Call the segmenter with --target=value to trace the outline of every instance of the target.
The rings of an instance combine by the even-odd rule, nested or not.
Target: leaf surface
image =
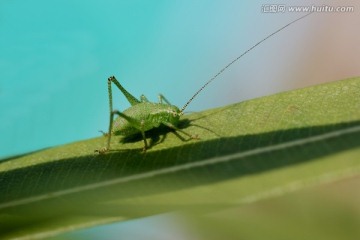
[[[157,129],[147,135],[153,146],[144,155],[141,151],[142,143],[141,139],[129,140],[124,141],[119,136],[112,139],[113,152],[103,155],[94,154],[94,150],[103,147],[107,138],[101,137],[52,148],[0,161],[0,237],[4,239],[13,237],[36,238],[46,237],[60,233],[91,226],[153,215],[166,212],[183,210],[202,213],[232,208],[313,185],[356,176],[360,174],[360,77],[282,93],[188,115],[183,118],[180,128],[189,133],[198,135],[201,140],[187,140],[186,136],[163,129]]]

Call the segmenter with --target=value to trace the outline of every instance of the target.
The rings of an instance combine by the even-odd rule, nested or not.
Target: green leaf
[[[151,132],[148,136],[153,145],[144,155],[141,151],[143,143],[138,139],[125,141],[118,137],[112,138],[112,147],[114,151],[104,155],[95,155],[94,150],[103,147],[107,138],[102,137],[74,143],[3,160],[0,163],[0,238],[22,237],[29,238],[47,237],[72,230],[102,224],[148,216],[165,212],[185,210],[194,213],[204,213],[234,208],[262,199],[284,194],[311,185],[335,181],[360,174],[360,78],[354,78],[274,95],[188,115],[183,120],[180,127],[187,132],[200,135],[200,140],[181,140],[175,133],[162,129]]]

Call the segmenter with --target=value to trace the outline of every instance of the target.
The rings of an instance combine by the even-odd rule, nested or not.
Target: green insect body
[[[123,114],[130,118],[135,119],[141,119],[138,123],[134,122],[131,123],[123,117],[119,117],[114,120],[112,132],[113,134],[118,135],[129,136],[141,133],[141,130],[146,131],[159,127],[162,123],[163,125],[170,124],[177,126],[181,115],[181,111],[175,106],[161,103],[141,102],[125,110]],[[141,120],[143,120],[143,125],[141,124]]]
[[[110,113],[110,119],[107,145],[105,148],[95,151],[100,153],[104,153],[110,150],[111,135],[121,135],[126,137],[141,133],[144,143],[143,152],[149,147],[146,139],[145,132],[158,127],[164,125],[174,130],[179,131],[191,138],[195,139],[198,137],[187,133],[177,127],[180,120],[180,116],[183,115],[183,110],[181,110],[177,107],[170,104],[168,100],[163,95],[159,95],[159,103],[155,103],[149,102],[147,98],[143,95],[141,96],[139,100],[129,93],[117,80],[114,76],[108,78],[108,89]],[[124,95],[131,105],[131,107],[122,112],[113,109],[112,98],[112,83],[114,83]],[[114,115],[120,116],[114,120]]]
[[[187,102],[181,109],[169,103],[169,102],[163,95],[159,95],[159,103],[155,103],[149,102],[147,98],[143,95],[141,96],[139,100],[132,95],[118,82],[114,76],[108,78],[108,89],[110,113],[110,117],[109,130],[107,134],[107,146],[94,152],[105,153],[110,150],[111,135],[121,135],[125,137],[141,133],[144,144],[143,150],[145,151],[148,147],[145,134],[148,131],[158,127],[164,125],[174,130],[182,133],[193,139],[198,139],[197,135],[191,135],[178,128],[179,121],[186,108],[204,88],[214,80],[229,67],[236,62],[243,56],[252,50],[266,40],[294,23],[313,13],[311,12],[298,18],[282,27],[255,44],[228,64],[223,68],[200,88]],[[112,83],[114,83],[124,95],[131,105],[131,107],[122,112],[113,109],[112,98]],[[114,119],[114,115],[118,115],[118,118]]]

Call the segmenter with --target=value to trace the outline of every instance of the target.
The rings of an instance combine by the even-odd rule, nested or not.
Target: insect
[[[130,136],[141,133],[144,144],[143,151],[149,148],[146,138],[146,132],[159,126],[164,125],[171,129],[178,131],[186,135],[192,139],[198,139],[198,135],[192,135],[178,128],[178,124],[182,115],[187,107],[204,88],[214,80],[229,67],[246,54],[265,41],[269,38],[296,22],[306,17],[313,12],[309,13],[296,19],[277,30],[255,44],[224,67],[201,87],[186,103],[181,109],[171,104],[164,96],[160,94],[158,103],[149,102],[147,98],[142,94],[139,100],[136,98],[125,89],[114,76],[108,77],[108,90],[110,115],[109,129],[107,135],[107,145],[103,148],[94,151],[102,154],[108,152],[110,149],[111,136],[114,135]],[[112,95],[112,82],[121,91],[131,105],[131,107],[121,112],[117,110],[113,110]],[[118,115],[119,117],[114,120],[114,115]]]

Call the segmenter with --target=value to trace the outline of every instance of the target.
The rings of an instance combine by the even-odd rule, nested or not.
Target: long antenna
[[[209,84],[213,81],[229,67],[236,62],[242,57],[246,54],[252,50],[260,44],[266,40],[284,29],[296,22],[304,18],[313,13],[314,12],[310,12],[310,13],[296,19],[282,27],[276,31],[272,33],[254,45],[243,53],[228,64],[223,68],[215,75],[200,88],[188,101],[183,107],[181,110],[182,114],[186,108],[201,91]]]

